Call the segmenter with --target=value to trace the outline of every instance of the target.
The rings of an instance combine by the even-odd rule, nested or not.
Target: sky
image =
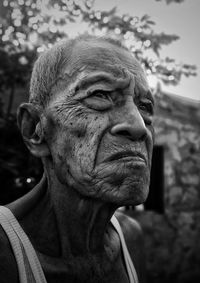
[[[197,76],[186,78],[183,76],[179,85],[175,87],[173,86],[166,86],[162,85],[162,90],[169,93],[200,101],[200,57],[199,53],[200,47],[200,34],[199,30],[200,24],[200,0],[186,0],[182,3],[172,3],[168,6],[164,0],[160,1],[152,0],[95,0],[95,9],[104,10],[110,9],[116,6],[118,14],[128,14],[132,16],[142,16],[147,13],[155,23],[155,31],[160,32],[164,32],[167,34],[174,34],[179,35],[180,39],[167,46],[164,46],[160,53],[161,57],[170,57],[176,59],[177,63],[181,62],[198,66],[197,67]]]

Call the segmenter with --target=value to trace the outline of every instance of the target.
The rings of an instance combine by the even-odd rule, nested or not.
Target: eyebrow
[[[129,87],[131,80],[131,76],[124,74],[124,77],[116,77],[108,73],[101,71],[101,72],[90,74],[87,75],[78,82],[74,87],[74,95],[76,95],[77,91],[80,90],[84,90],[88,88],[90,86],[96,83],[105,82],[111,86],[113,90],[120,89],[124,89],[128,87]],[[151,101],[154,106],[155,104],[155,100],[150,89],[141,92],[145,97]]]
[[[80,80],[75,87],[75,92],[79,90],[80,89],[85,89],[94,83],[105,82],[113,87],[113,89],[118,89],[116,88],[122,89],[128,87],[128,86],[130,83],[130,77],[126,77],[118,78],[111,75],[105,72],[98,72],[100,73],[92,74],[91,74]]]

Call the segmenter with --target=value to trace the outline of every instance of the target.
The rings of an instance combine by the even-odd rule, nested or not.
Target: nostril
[[[125,130],[122,130],[117,133],[117,134],[122,136],[131,138],[131,135],[129,131]]]
[[[130,131],[125,130],[121,131],[120,131],[116,134],[126,138],[133,140],[137,140],[135,139],[142,141],[144,141],[145,140],[147,135],[146,132],[141,132],[133,135]]]

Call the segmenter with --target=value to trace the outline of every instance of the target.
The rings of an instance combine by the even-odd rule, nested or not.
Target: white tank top
[[[0,206],[0,224],[4,230],[9,240],[14,253],[18,268],[19,278],[20,283],[47,283],[45,276],[38,258],[34,249],[30,241],[17,220],[11,211],[7,208],[3,206]],[[136,271],[133,264],[125,242],[124,236],[117,218],[114,215],[111,219],[111,222],[118,234],[120,239],[124,259],[130,283],[138,283],[138,279]]]

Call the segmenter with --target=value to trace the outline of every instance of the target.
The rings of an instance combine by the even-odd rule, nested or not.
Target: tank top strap
[[[111,219],[111,222],[113,226],[117,232],[119,236],[121,243],[122,250],[125,263],[130,283],[139,283],[137,274],[134,266],[129,253],[124,237],[121,227],[117,218],[113,215]]]
[[[0,206],[0,223],[6,234],[9,240],[14,253],[18,268],[20,283],[47,283],[40,263],[36,253],[29,239],[25,233],[17,220],[11,211],[11,210],[4,206]]]

